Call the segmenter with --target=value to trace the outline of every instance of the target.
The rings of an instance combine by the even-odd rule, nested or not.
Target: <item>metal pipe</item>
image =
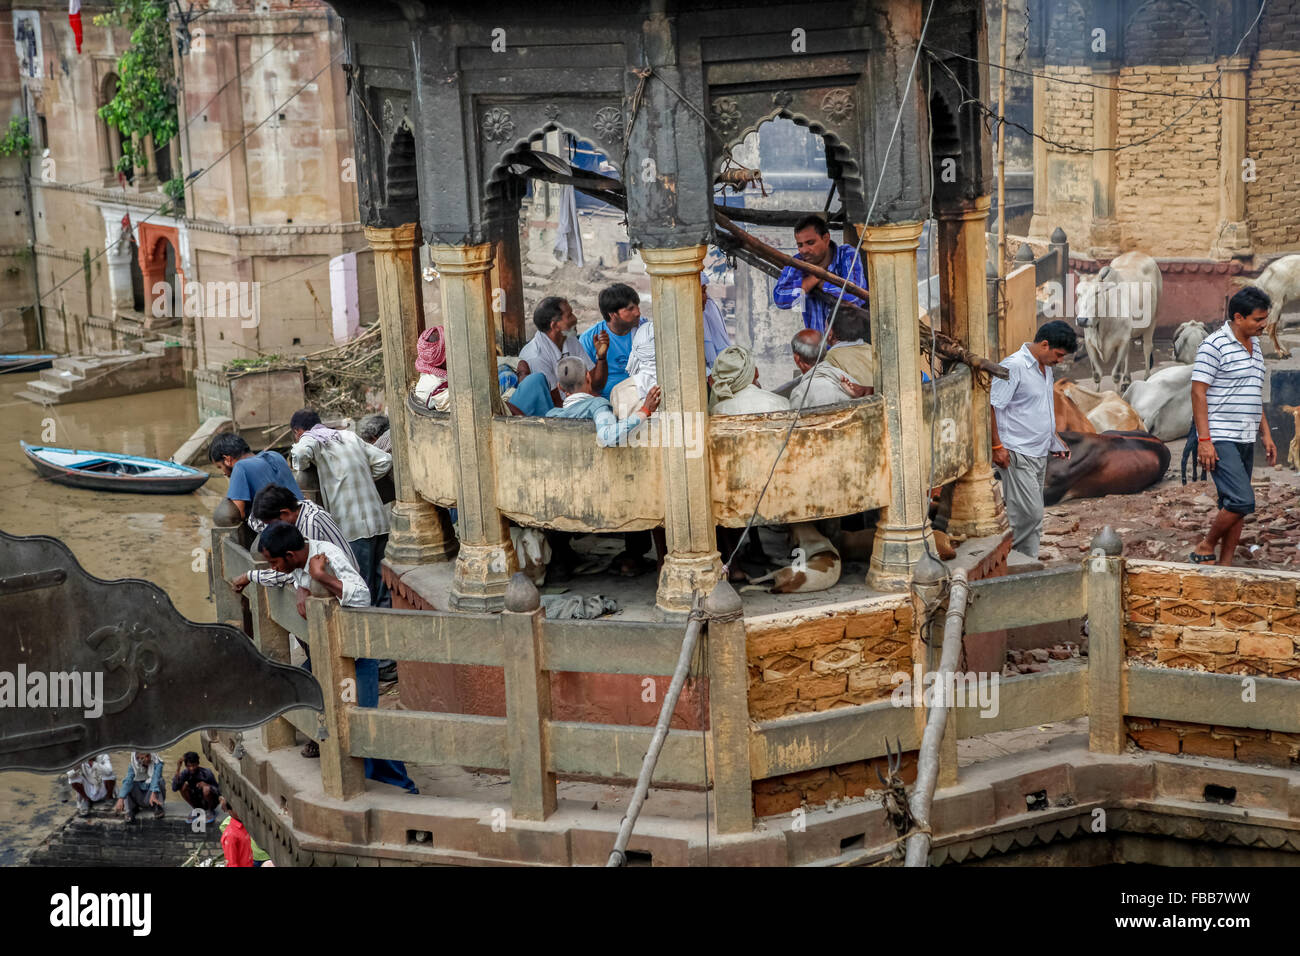
[[[909,805],[915,828],[906,845],[905,867],[923,867],[927,865],[931,841],[929,830],[930,812],[939,771],[940,749],[952,703],[948,694],[949,681],[957,666],[960,656],[969,589],[965,570],[959,568],[952,575],[939,671],[933,684],[936,696],[935,704],[929,711],[918,758],[917,776]]]
[[[626,862],[625,851],[646,798],[656,764],[669,730],[672,715],[691,665],[703,620],[693,615],[689,620],[676,667],[662,705],[655,731],[644,759],[628,809],[622,820],[616,842],[607,862],[606,867],[618,867]]]

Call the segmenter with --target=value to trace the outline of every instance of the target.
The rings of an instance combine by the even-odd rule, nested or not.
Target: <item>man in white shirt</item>
[[[992,459],[1001,482],[1008,519],[1013,533],[1012,548],[1030,557],[1038,556],[1044,509],[1043,489],[1048,456],[1069,458],[1069,449],[1056,433],[1052,367],[1077,350],[1077,335],[1066,322],[1055,320],[1040,326],[1033,340],[1000,363],[1009,373],[1008,379],[993,378],[990,391]]]
[[[115,800],[116,776],[110,757],[107,753],[102,753],[82,762],[68,773],[68,782],[77,795],[78,816],[84,817],[89,816],[92,804],[106,800]]]
[[[593,364],[574,333],[578,321],[567,299],[552,296],[542,299],[534,310],[533,319],[537,332],[519,353],[518,379],[521,383],[530,373],[542,372],[550,386],[554,403],[558,406],[562,401],[558,389],[557,363],[561,358],[571,356],[581,359],[588,370],[603,364],[603,356]],[[604,374],[599,374],[597,384],[598,393],[604,386]]]
[[[316,467],[323,504],[344,534],[356,558],[362,577],[368,584],[374,605],[382,603],[386,591],[380,569],[388,538],[388,512],[375,485],[376,480],[388,474],[392,468],[392,456],[364,441],[353,432],[336,430],[322,425],[318,414],[310,409],[302,409],[291,416],[290,427],[295,439],[289,457],[294,469],[300,472],[310,465]]]
[[[261,551],[273,571],[290,575],[298,589],[298,612],[305,619],[307,598],[314,580],[344,607],[365,608],[371,606],[367,584],[353,568],[342,550],[330,542],[305,539],[295,526],[277,520],[266,527],[259,539]],[[401,787],[411,793],[419,793],[401,761],[365,758],[365,774],[367,778]],[[375,659],[357,658],[355,664],[358,707],[378,708],[378,663]]]

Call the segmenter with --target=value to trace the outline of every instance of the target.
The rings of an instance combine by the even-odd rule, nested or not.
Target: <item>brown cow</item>
[[[1073,431],[1063,431],[1059,435],[1071,450],[1069,459],[1049,458],[1047,465],[1044,492],[1044,504],[1053,505],[1067,498],[1099,497],[1111,494],[1130,494],[1139,492],[1162,479],[1170,463],[1170,453],[1164,443],[1148,433],[1139,431],[1107,432],[1100,434],[1086,434]]]
[[[1096,430],[1079,407],[1069,396],[1068,391],[1073,384],[1067,380],[1054,381],[1053,392],[1055,424],[1056,432],[1070,431],[1085,434],[1095,434]]]

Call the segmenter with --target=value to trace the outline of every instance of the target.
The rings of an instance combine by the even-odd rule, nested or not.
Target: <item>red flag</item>
[[[80,53],[82,48],[83,34],[82,23],[80,11],[81,7],[81,0],[69,0],[69,19],[75,40],[76,52]]]

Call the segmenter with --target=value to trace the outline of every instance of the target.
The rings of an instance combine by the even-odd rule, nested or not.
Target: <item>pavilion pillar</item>
[[[497,382],[491,302],[492,244],[430,246],[431,253],[440,275],[450,394],[450,414],[458,461],[458,530],[460,542],[451,592],[451,604],[455,610],[492,611],[503,609],[506,585],[517,567],[506,524],[497,507],[495,466],[492,445],[493,408]]]
[[[1117,190],[1117,111],[1119,67],[1094,67],[1091,78],[1094,84],[1093,97],[1093,152],[1092,188],[1093,194],[1090,242],[1092,256],[1099,258],[1112,258],[1119,254],[1121,233],[1116,216]]]
[[[990,196],[979,196],[972,201],[940,211],[938,218],[939,240],[940,297],[944,315],[944,328],[974,355],[991,356],[994,351],[988,316],[985,230],[990,207]],[[973,466],[955,483],[948,533],[958,539],[993,535],[1006,530],[1007,522],[1000,494],[996,490],[990,456],[989,391],[973,377],[969,436],[973,446]]]
[[[416,490],[411,469],[409,414],[406,398],[415,379],[414,361],[423,307],[419,271],[420,227],[415,222],[392,228],[366,227],[365,235],[374,253],[379,315],[383,348],[386,402],[388,407],[396,499],[392,505],[386,558],[395,565],[419,565],[449,560],[458,546],[447,514],[421,498]]]
[[[661,448],[665,480],[665,530],[668,551],[660,573],[656,603],[659,608],[670,613],[689,611],[694,592],[710,593],[721,576],[721,561],[715,542],[708,443],[707,386],[703,342],[703,322],[699,275],[707,247],[702,245],[640,250],[651,279],[657,375],[663,398],[659,413],[664,424],[661,435],[700,436],[701,442],[674,441]]]
[[[1049,235],[1053,228],[1048,219],[1049,199],[1048,172],[1049,158],[1046,137],[1048,103],[1047,98],[1048,79],[1043,73],[1044,66],[1038,64],[1034,69],[1033,88],[1033,143],[1032,147],[1033,177],[1033,211],[1029,235],[1034,236]]]
[[[903,590],[909,586],[913,565],[925,553],[929,496],[923,458],[923,424],[916,254],[923,225],[920,221],[860,227],[871,296],[872,339],[874,348],[876,393],[884,395],[891,477],[889,505],[883,510],[877,530],[866,584],[878,590]]]
[[[1222,65],[1222,97],[1219,101],[1221,124],[1218,181],[1219,222],[1210,252],[1211,257],[1223,260],[1252,254],[1252,244],[1246,214],[1246,189],[1243,166],[1247,157],[1246,144],[1247,72],[1250,65],[1250,56],[1226,60]]]

